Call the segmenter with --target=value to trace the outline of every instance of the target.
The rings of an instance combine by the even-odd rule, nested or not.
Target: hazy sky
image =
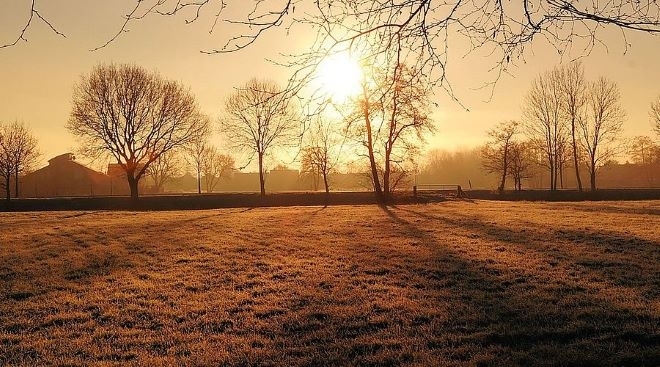
[[[32,128],[39,141],[43,161],[62,153],[75,150],[76,142],[64,127],[69,115],[73,85],[96,64],[103,62],[134,63],[159,72],[167,78],[179,80],[195,94],[203,111],[216,119],[220,114],[222,102],[233,86],[239,86],[253,76],[285,80],[289,71],[268,63],[265,58],[277,57],[278,53],[304,49],[306,42],[303,36],[278,32],[269,35],[248,49],[234,54],[206,55],[198,51],[222,46],[223,35],[231,29],[220,27],[212,36],[208,32],[211,23],[205,20],[187,26],[182,17],[152,17],[131,25],[130,31],[105,48],[93,52],[89,50],[103,44],[121,26],[122,18],[134,4],[134,0],[103,1],[63,0],[38,2],[40,11],[67,37],[63,38],[51,32],[42,22],[35,19],[26,36],[28,40],[10,48],[0,49],[0,122],[23,121]],[[449,76],[461,101],[470,111],[465,110],[440,92],[434,99],[441,105],[434,115],[438,131],[429,141],[427,149],[469,147],[482,143],[487,130],[500,121],[520,118],[520,106],[532,79],[540,72],[548,69],[562,61],[556,52],[540,42],[528,47],[525,61],[512,70],[513,76],[504,76],[497,85],[492,100],[486,103],[491,91],[478,89],[488,75],[484,72],[494,61],[477,55],[452,64]],[[628,115],[624,127],[627,136],[652,134],[648,113],[650,104],[660,93],[660,38],[630,33],[626,38],[631,45],[624,56],[624,43],[620,32],[613,31],[604,35],[608,48],[598,47],[583,60],[589,80],[604,75],[617,82],[621,88],[623,105]],[[28,15],[29,1],[4,1],[0,15],[0,44],[12,42],[18,35]]]

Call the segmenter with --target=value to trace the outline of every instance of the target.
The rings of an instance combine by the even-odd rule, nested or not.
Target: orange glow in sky
[[[224,98],[235,88],[253,77],[273,79],[281,84],[286,83],[291,71],[267,61],[280,55],[307,51],[310,35],[294,30],[275,29],[250,47],[238,53],[207,55],[199,51],[222,47],[224,37],[232,32],[231,25],[223,25],[209,35],[209,22],[186,23],[183,17],[148,17],[131,25],[130,30],[108,46],[97,51],[89,51],[105,43],[121,26],[123,18],[136,3],[132,0],[96,2],[70,0],[65,3],[39,1],[40,10],[67,38],[56,35],[41,22],[35,21],[26,35],[28,41],[9,48],[0,49],[0,122],[22,121],[32,129],[38,140],[43,162],[65,152],[75,152],[78,143],[64,127],[69,117],[73,87],[83,73],[87,73],[98,63],[133,63],[159,72],[166,78],[180,81],[194,92],[201,109],[215,121],[221,116]],[[491,90],[482,86],[494,77],[487,72],[493,65],[493,60],[479,54],[463,57],[459,47],[450,60],[447,72],[455,94],[463,106],[455,102],[439,89],[433,100],[439,106],[433,113],[438,132],[428,139],[427,149],[439,148],[448,149],[477,146],[485,141],[487,131],[501,121],[521,118],[520,107],[534,77],[562,62],[571,61],[572,55],[561,56],[541,39],[527,47],[524,60],[517,60],[510,74],[500,78],[491,97]],[[602,75],[618,82],[622,96],[622,104],[628,114],[623,128],[626,136],[652,135],[649,111],[651,103],[660,93],[660,68],[656,67],[660,56],[660,39],[639,33],[629,32],[623,41],[620,30],[602,33],[607,48],[598,45],[589,56],[582,58],[587,79],[593,80]],[[320,78],[334,98],[345,98],[354,92],[361,73],[349,56],[341,54],[320,67]],[[0,18],[0,45],[14,41],[26,21],[28,1],[13,1],[4,3]],[[632,46],[625,50],[626,41]]]

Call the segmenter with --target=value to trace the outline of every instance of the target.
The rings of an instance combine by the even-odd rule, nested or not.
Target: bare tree
[[[651,108],[650,114],[652,121],[654,130],[660,139],[660,96],[656,101],[652,103]]]
[[[311,174],[315,184],[314,189],[318,187],[317,183],[319,178],[323,180],[325,192],[329,194],[330,186],[329,177],[334,170],[338,162],[339,150],[338,152],[339,142],[338,138],[334,132],[334,126],[326,122],[319,116],[316,126],[310,128],[308,145],[303,148],[301,162],[301,171],[305,173]]]
[[[110,154],[125,171],[133,201],[138,199],[138,182],[145,174],[150,165],[162,155],[174,149],[185,145],[206,128],[207,120],[199,111],[192,94],[177,82],[166,80],[159,75],[133,65],[119,65],[111,64],[96,66],[89,75],[83,75],[80,81],[75,87],[73,97],[73,110],[66,128],[82,140],[82,150],[86,155],[95,156]]]
[[[37,148],[37,140],[23,123],[16,122],[9,124],[0,124],[0,174],[3,179],[2,185],[5,190],[6,199],[9,200],[11,196],[11,190],[10,185],[12,175],[14,180],[14,197],[19,197],[19,180],[21,175],[30,170],[35,163],[39,155]]]
[[[435,129],[428,112],[430,91],[428,81],[424,75],[416,74],[414,70],[399,62],[399,53],[394,53],[390,59],[386,57],[373,63],[372,73],[363,80],[362,93],[359,97],[353,112],[347,119],[347,134],[357,140],[366,150],[374,191],[379,200],[387,201],[396,185],[393,185],[407,175],[405,163],[410,162],[419,151],[419,145],[424,142],[425,135]]]
[[[529,150],[529,143],[525,142],[513,141],[509,149],[509,173],[514,181],[514,186],[516,190],[521,191],[522,189],[522,180],[530,177],[531,173],[531,168],[533,164],[531,153]]]
[[[523,107],[523,114],[525,122],[525,126],[531,142],[544,152],[545,163],[550,177],[550,191],[557,191],[557,181],[559,176],[562,147],[566,134],[566,127],[562,118],[562,108],[563,102],[559,71],[555,69],[541,74],[533,80],[532,86],[525,99]]]
[[[252,158],[256,155],[258,164],[261,196],[265,196],[265,172],[264,159],[275,147],[290,144],[299,138],[301,125],[288,100],[277,85],[271,81],[252,79],[242,87],[235,90],[225,101],[225,115],[220,121],[220,128],[235,148],[250,152]]]
[[[204,178],[206,191],[209,193],[213,191],[221,179],[230,175],[235,168],[235,160],[229,155],[220,153],[216,147],[208,147],[205,152],[202,158],[201,170],[203,174]]]
[[[582,114],[587,101],[586,86],[584,75],[584,68],[581,62],[573,62],[568,65],[560,69],[560,84],[562,92],[563,107],[567,119],[570,123],[571,142],[573,163],[575,171],[576,179],[579,191],[582,191],[582,183],[580,175],[579,166],[580,159],[579,154],[579,146],[577,136],[577,124],[578,120]],[[563,187],[563,168],[561,181]]]
[[[639,166],[649,185],[653,185],[657,175],[660,173],[659,166],[660,168],[660,145],[654,142],[654,140],[648,136],[637,136],[632,138],[628,146],[628,153],[631,159],[632,163]]]
[[[153,182],[155,192],[159,193],[163,191],[165,184],[181,174],[181,161],[179,157],[179,153],[175,151],[169,151],[162,154],[147,167],[146,174]]]
[[[5,192],[5,198],[8,202],[11,198],[11,187],[10,182],[13,171],[13,165],[12,156],[10,148],[10,144],[12,143],[12,139],[6,130],[8,130],[5,125],[0,125],[0,175],[2,179],[1,186]]]
[[[189,166],[191,166],[196,174],[197,186],[198,195],[202,193],[202,186],[201,182],[203,162],[210,148],[209,140],[210,132],[210,124],[207,124],[207,129],[200,130],[198,134],[191,139],[190,142],[183,147],[186,154],[186,160]]]
[[[511,173],[511,148],[514,143],[514,137],[519,131],[519,122],[511,120],[511,121],[502,122],[488,132],[490,140],[483,148],[481,152],[483,168],[488,172],[498,174],[500,178],[498,186],[498,192],[502,193],[505,188],[506,177]]]
[[[588,93],[588,115],[578,121],[581,132],[581,143],[587,155],[587,164],[590,174],[590,183],[592,192],[596,190],[596,172],[605,163],[621,152],[621,146],[617,144],[623,131],[622,124],[625,117],[625,112],[620,104],[620,93],[616,83],[605,78],[601,77],[594,82],[590,83]]]

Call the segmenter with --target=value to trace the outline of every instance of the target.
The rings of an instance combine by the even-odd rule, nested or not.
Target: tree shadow
[[[402,218],[398,213],[408,213],[442,221],[451,227],[462,227],[494,240],[528,245],[526,251],[537,251],[535,233],[520,233],[472,218],[457,220],[429,215],[404,208],[382,207],[387,216],[401,227],[403,232],[423,239],[425,245],[433,248],[437,269],[432,273],[426,275],[433,286],[450,291],[454,307],[450,322],[440,328],[442,332],[434,335],[430,342],[445,353],[452,335],[461,339],[461,344],[476,344],[485,349],[504,350],[503,359],[486,363],[522,365],[597,365],[646,364],[657,359],[659,335],[656,326],[660,319],[651,309],[657,293],[647,293],[657,282],[658,274],[647,274],[638,282],[626,286],[639,290],[648,308],[640,309],[610,301],[590,291],[587,286],[574,285],[561,279],[553,280],[543,276],[500,267],[491,259],[471,259],[446,244],[440,243],[429,232]],[[657,242],[639,240],[634,249],[644,248],[648,252]],[[559,261],[572,261],[562,257]]]

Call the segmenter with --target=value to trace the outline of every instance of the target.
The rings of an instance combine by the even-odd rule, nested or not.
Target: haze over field
[[[309,36],[295,31],[276,30],[237,54],[206,55],[199,52],[221,46],[223,38],[235,29],[223,24],[212,34],[207,33],[213,21],[209,13],[203,13],[201,21],[186,26],[184,17],[150,17],[130,25],[130,30],[106,47],[92,52],[93,48],[103,45],[121,26],[123,17],[134,5],[134,1],[90,2],[75,0],[62,5],[54,2],[39,2],[40,13],[67,36],[62,38],[36,20],[25,36],[30,41],[0,50],[0,121],[22,120],[33,130],[39,142],[43,160],[76,148],[76,143],[64,126],[71,110],[72,87],[82,73],[88,73],[94,65],[104,62],[134,63],[190,86],[204,112],[216,118],[220,115],[224,98],[236,87],[254,76],[269,76],[281,82],[288,77],[290,70],[272,65],[266,58],[281,60],[280,53],[301,52],[309,43]],[[489,104],[490,88],[480,89],[486,81],[493,80],[494,74],[486,72],[492,62],[483,51],[462,58],[462,45],[458,44],[448,71],[456,95],[469,112],[440,91],[433,98],[440,105],[433,115],[438,128],[436,134],[430,138],[427,148],[443,148],[472,147],[484,142],[487,130],[500,121],[520,118],[520,105],[533,77],[562,61],[568,61],[581,53],[580,45],[576,45],[574,54],[561,56],[540,37],[526,50],[524,60],[514,60],[518,66],[511,68],[512,76],[502,75]],[[650,103],[660,94],[660,72],[656,64],[660,54],[659,39],[645,34],[607,30],[601,33],[605,45],[597,44],[591,55],[584,58],[587,79],[603,75],[618,83],[621,88],[623,106],[628,114],[624,126],[626,136],[649,135],[651,129],[648,115]],[[11,42],[18,36],[28,16],[28,4],[22,0],[5,3],[0,18],[0,44]]]

